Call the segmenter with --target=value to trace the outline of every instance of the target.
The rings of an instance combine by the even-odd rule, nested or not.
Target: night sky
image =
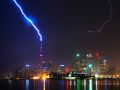
[[[99,51],[102,55],[109,57],[108,61],[111,65],[115,66],[119,66],[120,62],[120,0],[112,0],[112,16],[110,22],[105,25],[100,33],[95,32],[93,33],[89,33],[90,30],[95,31],[100,28],[100,27],[104,22],[109,17],[110,7],[108,4],[108,0],[17,0],[24,10],[24,11],[28,17],[32,19],[35,24],[40,30],[42,34],[43,38],[43,52],[45,61],[49,60],[61,64],[65,63],[67,65],[71,63],[74,58],[75,53],[78,52],[83,52],[91,50]],[[1,0],[0,5],[0,60],[0,72],[8,71],[12,70],[15,66],[18,66],[28,64],[34,65],[37,64],[41,62],[40,57],[40,42],[37,33],[31,25],[21,14],[19,10],[15,5],[12,0]]]

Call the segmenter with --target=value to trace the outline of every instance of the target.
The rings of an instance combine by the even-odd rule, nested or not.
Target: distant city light
[[[108,61],[105,59],[102,61],[105,63]]]
[[[95,77],[98,78],[100,76],[97,74],[95,74]]]
[[[26,65],[26,67],[29,67],[31,65]]]
[[[99,52],[97,52],[96,55],[97,58],[101,57],[100,56]]]
[[[39,79],[39,77],[38,76],[34,76],[33,79]]]
[[[46,75],[43,75],[42,80],[46,80]]]
[[[89,64],[88,67],[91,68],[92,66],[92,64]]]
[[[76,57],[80,57],[80,54],[78,53],[77,52]]]
[[[89,54],[87,54],[87,58],[89,58],[93,57],[91,53]]]
[[[63,67],[66,66],[62,64],[58,66]]]

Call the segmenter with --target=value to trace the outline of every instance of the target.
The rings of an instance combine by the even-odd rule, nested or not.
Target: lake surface
[[[118,79],[119,80],[115,79],[106,79],[96,80],[98,79],[94,80],[85,80],[87,79],[81,80],[80,79],[74,80],[55,80],[51,79],[53,80],[49,79],[51,80],[47,79],[49,80],[0,80],[0,90],[120,90],[120,80]]]

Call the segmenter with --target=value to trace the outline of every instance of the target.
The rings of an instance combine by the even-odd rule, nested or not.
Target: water
[[[89,80],[83,79],[85,80],[76,79],[78,80],[0,80],[0,90],[120,90],[120,80],[114,79],[106,79],[96,80],[98,79],[94,80]]]

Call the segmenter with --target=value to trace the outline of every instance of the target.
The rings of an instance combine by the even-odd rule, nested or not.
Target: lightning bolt
[[[15,4],[19,9],[21,13],[27,21],[29,21],[33,27],[37,32],[40,38],[40,42],[42,42],[42,36],[39,29],[38,29],[32,21],[32,20],[29,19],[24,12],[22,8],[18,3],[16,0],[13,0]]]
[[[110,10],[108,19],[101,25],[100,29],[97,30],[97,32],[101,32],[102,31],[104,26],[111,21],[112,13],[112,5],[111,0],[108,0],[108,3],[110,7]]]
[[[102,25],[100,25],[99,29],[98,29],[94,31],[89,30],[89,32],[101,32],[106,24],[110,22],[111,21],[112,13],[112,4],[111,0],[108,0],[108,4],[110,8],[110,10],[109,14],[108,19],[105,20]]]

